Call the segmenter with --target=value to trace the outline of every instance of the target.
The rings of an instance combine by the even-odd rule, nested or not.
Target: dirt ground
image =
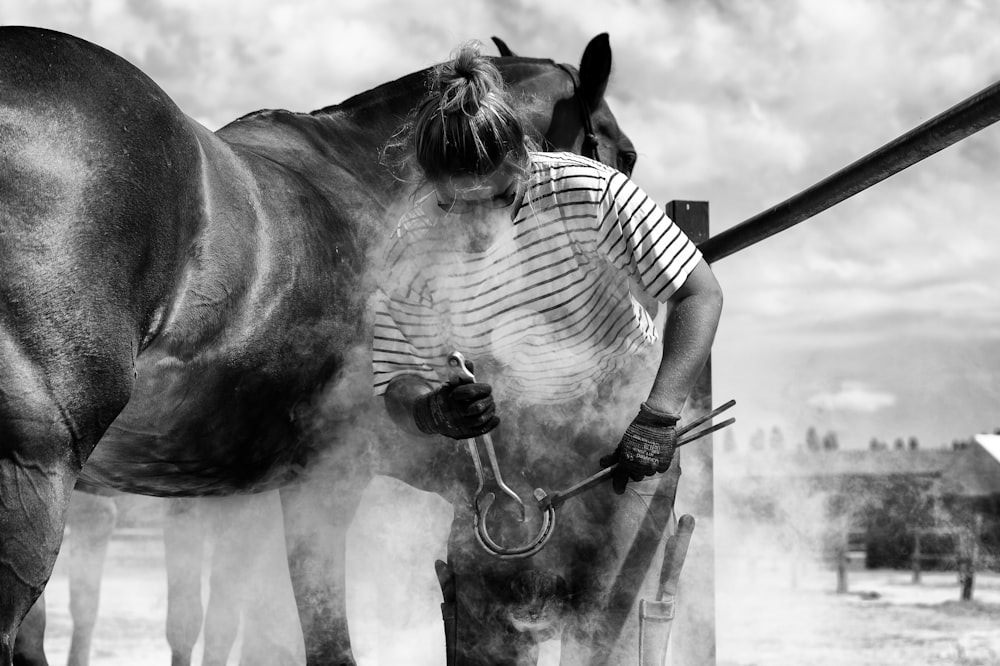
[[[978,574],[973,602],[960,602],[955,572],[924,573],[921,584],[913,584],[910,571],[851,570],[848,594],[835,594],[836,576],[832,570],[782,556],[763,557],[751,549],[721,543],[717,560],[716,630],[718,666],[900,666],[944,664],[978,666],[1000,664],[1000,574]],[[359,666],[445,664],[439,606],[440,594],[433,572],[433,559],[441,557],[449,519],[447,507],[422,496],[388,520],[363,516],[352,530],[349,568],[393,573],[388,577],[353,576],[348,591],[352,631]],[[162,542],[157,539],[127,539],[120,536],[112,541],[103,584],[101,610],[94,641],[92,666],[163,666],[171,661],[165,637],[166,587]],[[71,627],[68,605],[67,563],[62,555],[49,586],[47,650],[52,665],[65,664]],[[287,583],[265,594],[271,637],[301,659],[301,642]],[[282,563],[271,556],[257,578],[284,581]],[[558,649],[554,643],[545,645],[539,666],[558,665]],[[239,641],[229,664],[238,664]],[[201,662],[197,646],[194,664]]]
[[[920,584],[914,584],[909,571],[859,570],[848,573],[848,594],[836,594],[836,572],[817,567],[801,567],[793,577],[791,566],[765,568],[749,565],[741,572],[735,568],[720,574],[717,618],[718,666],[865,666],[940,665],[987,666],[1000,664],[1000,575],[978,573],[973,602],[960,602],[957,575],[953,572],[923,572]]]

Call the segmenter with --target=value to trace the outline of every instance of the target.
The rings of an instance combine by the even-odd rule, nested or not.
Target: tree
[[[785,442],[784,434],[779,427],[775,426],[771,428],[770,437],[770,449],[774,451],[780,451],[784,450]]]
[[[919,447],[919,442],[915,436],[911,436],[909,439],[909,450],[917,450]]]
[[[750,441],[750,449],[753,451],[762,451],[765,447],[765,436],[763,428],[758,428],[753,434]]]
[[[810,426],[806,433],[806,448],[811,451],[819,451],[821,447],[819,436],[814,426]]]
[[[934,498],[931,488],[933,482],[927,479],[898,477],[882,480],[873,485],[867,482],[864,488],[855,488],[856,492],[866,500],[860,512],[865,521],[868,545],[866,565],[871,568],[884,567],[904,567],[909,564],[914,542],[913,535],[915,530],[932,526],[934,522],[933,508]]]
[[[894,441],[894,448],[897,450],[905,450],[905,443],[902,437],[897,437]]]
[[[839,442],[836,433],[832,431],[828,431],[823,437],[822,442],[822,446],[823,450],[833,451],[839,449]]]

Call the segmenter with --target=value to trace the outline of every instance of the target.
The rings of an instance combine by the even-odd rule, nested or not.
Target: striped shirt
[[[701,258],[698,249],[628,177],[602,164],[570,153],[534,153],[526,192],[513,216],[509,208],[498,211],[499,233],[483,251],[462,250],[460,220],[434,212],[437,206],[416,206],[404,215],[386,250],[386,270],[376,305],[373,356],[375,395],[382,395],[391,379],[401,374],[418,374],[434,382],[446,379],[445,359],[453,351],[461,351],[468,359],[491,359],[491,375],[480,378],[532,403],[558,403],[581,396],[592,385],[620,369],[627,357],[653,344],[658,338],[652,315],[642,306],[632,290],[639,289],[658,301],[665,301],[682,285]]]

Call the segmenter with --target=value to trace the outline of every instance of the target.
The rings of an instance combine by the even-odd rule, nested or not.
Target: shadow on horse
[[[384,167],[381,151],[425,91],[426,71],[417,72],[315,112],[256,111],[212,132],[185,115],[156,84],[127,61],[93,44],[52,30],[3,26],[0,36],[0,535],[0,666],[11,665],[18,626],[46,585],[61,544],[69,497],[78,479],[99,487],[160,497],[198,497],[280,490],[290,571],[310,664],[352,664],[343,594],[345,532],[362,490],[376,472],[420,484],[420,443],[402,442],[371,397],[369,300],[378,249],[410,187]],[[603,98],[612,62],[607,34],[590,41],[578,68],[507,54],[496,62],[527,117],[549,147],[580,152],[587,143],[604,162],[630,172],[636,156]]]

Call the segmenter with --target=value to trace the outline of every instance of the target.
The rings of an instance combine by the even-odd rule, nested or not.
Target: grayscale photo
[[[555,0],[371,0],[4,0],[0,5],[0,666],[994,666],[1000,662],[1000,194],[1000,5],[982,0]]]

